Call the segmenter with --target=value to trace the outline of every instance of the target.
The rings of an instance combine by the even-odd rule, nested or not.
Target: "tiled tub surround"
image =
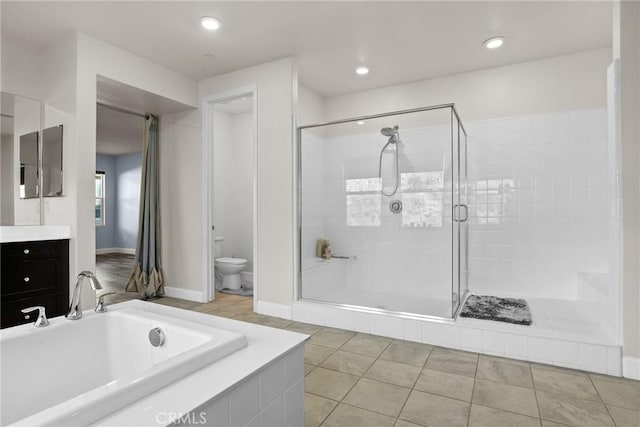
[[[305,335],[280,330],[189,310],[181,310],[184,319],[243,334],[247,338],[248,346],[144,398],[120,411],[100,420],[96,425],[114,426],[155,425],[165,425],[181,420],[202,425],[202,415],[207,421],[206,425],[223,426],[275,426],[303,426],[304,365],[303,358]],[[136,301],[132,302],[153,306],[149,309],[160,314],[174,309],[162,305],[167,304],[182,308],[207,305],[183,302],[169,298],[160,298],[161,304],[150,304]]]
[[[616,218],[609,218],[607,116],[605,109],[589,109],[467,123],[469,174],[469,288],[475,293],[528,299],[534,322],[531,328],[470,319],[460,319],[454,323],[433,323],[407,318],[398,318],[304,301],[294,303],[292,318],[296,320],[479,352],[620,375],[620,348],[617,341],[617,290],[610,279],[608,238],[610,225]],[[393,226],[395,245],[385,244],[383,227],[349,227],[344,224],[347,213],[345,184],[340,182],[350,170],[371,166],[366,172],[377,177],[377,158],[363,156],[364,145],[377,135],[361,134],[335,140],[317,135],[302,141],[313,148],[305,152],[314,159],[307,170],[309,187],[303,190],[303,204],[314,213],[312,222],[303,216],[303,266],[307,279],[302,290],[317,300],[368,304],[373,295],[383,295],[382,306],[392,306],[395,299],[407,299],[425,306],[427,300],[437,300],[439,287],[434,279],[444,263],[444,255],[431,254],[419,259],[438,243],[438,228],[410,228]],[[330,238],[335,253],[358,256],[357,261],[334,260],[323,264],[305,258],[313,249],[313,241],[304,239],[306,235]],[[390,215],[382,202],[382,220]],[[403,129],[400,136],[411,135],[411,129]],[[355,274],[355,263],[361,271]]]
[[[453,426],[534,426],[541,427],[570,426],[581,427],[590,425],[611,426],[638,426],[640,421],[640,382],[510,359],[501,358],[401,340],[296,322],[256,314],[251,311],[251,300],[241,297],[224,295],[212,303],[202,304],[162,297],[157,302],[304,333],[312,336],[305,344],[305,427],[354,425],[411,427],[440,425]]]

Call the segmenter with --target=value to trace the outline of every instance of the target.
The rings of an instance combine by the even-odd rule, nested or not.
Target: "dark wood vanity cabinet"
[[[2,243],[0,247],[1,268],[0,273],[0,329],[34,321],[38,313],[22,314],[21,309],[33,306],[44,306],[48,318],[65,314],[69,303],[69,240],[56,240]]]

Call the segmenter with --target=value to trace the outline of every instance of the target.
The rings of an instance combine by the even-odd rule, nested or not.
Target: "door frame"
[[[248,96],[252,96],[253,131],[252,176],[253,188],[253,216],[252,220],[253,234],[253,306],[255,311],[257,307],[259,283],[258,240],[258,155],[258,135],[257,84],[239,87],[228,91],[218,93],[203,97],[202,102],[202,127],[203,131],[202,144],[202,165],[203,175],[202,198],[202,233],[203,237],[202,246],[203,283],[202,288],[202,302],[208,302],[215,299],[215,292],[214,233],[213,227],[215,223],[213,214],[214,200],[213,194],[214,190],[214,126],[214,111],[215,105],[230,100]]]

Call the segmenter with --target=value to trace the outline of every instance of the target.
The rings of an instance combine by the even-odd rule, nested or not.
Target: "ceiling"
[[[183,1],[129,2],[92,1],[60,2],[2,1],[2,34],[17,37],[42,49],[69,31],[81,31],[199,80],[205,78],[292,55],[297,58],[301,82],[325,97],[385,86],[566,54],[579,51],[611,46],[612,6],[610,2],[582,1],[485,2],[389,1],[320,2],[312,1],[280,2],[220,1],[198,2]],[[205,15],[215,16],[223,21],[223,26],[218,32],[207,32],[199,26],[198,18]],[[506,45],[495,51],[488,51],[482,45],[483,40],[495,35],[507,36]],[[370,75],[357,77],[353,70],[360,63],[370,66]]]
[[[96,149],[98,154],[119,155],[142,151],[142,144],[144,125],[144,118],[139,116],[149,113],[159,116],[171,113],[193,109],[192,107],[170,99],[104,77],[98,75],[97,82],[97,118]],[[126,110],[135,114],[128,114],[105,107],[105,105]]]
[[[117,155],[127,154],[142,151],[144,132],[144,118],[142,117],[117,111],[98,105],[97,110],[96,133],[96,154]]]
[[[136,88],[102,76],[97,76],[97,101],[113,106],[124,108],[142,114],[150,113],[158,116],[193,109],[193,107],[165,97]]]

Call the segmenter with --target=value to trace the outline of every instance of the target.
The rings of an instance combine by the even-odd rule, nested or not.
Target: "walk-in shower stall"
[[[446,104],[298,127],[298,204],[299,260],[298,299],[365,310],[447,318],[456,316],[467,289],[467,135],[453,104]]]

